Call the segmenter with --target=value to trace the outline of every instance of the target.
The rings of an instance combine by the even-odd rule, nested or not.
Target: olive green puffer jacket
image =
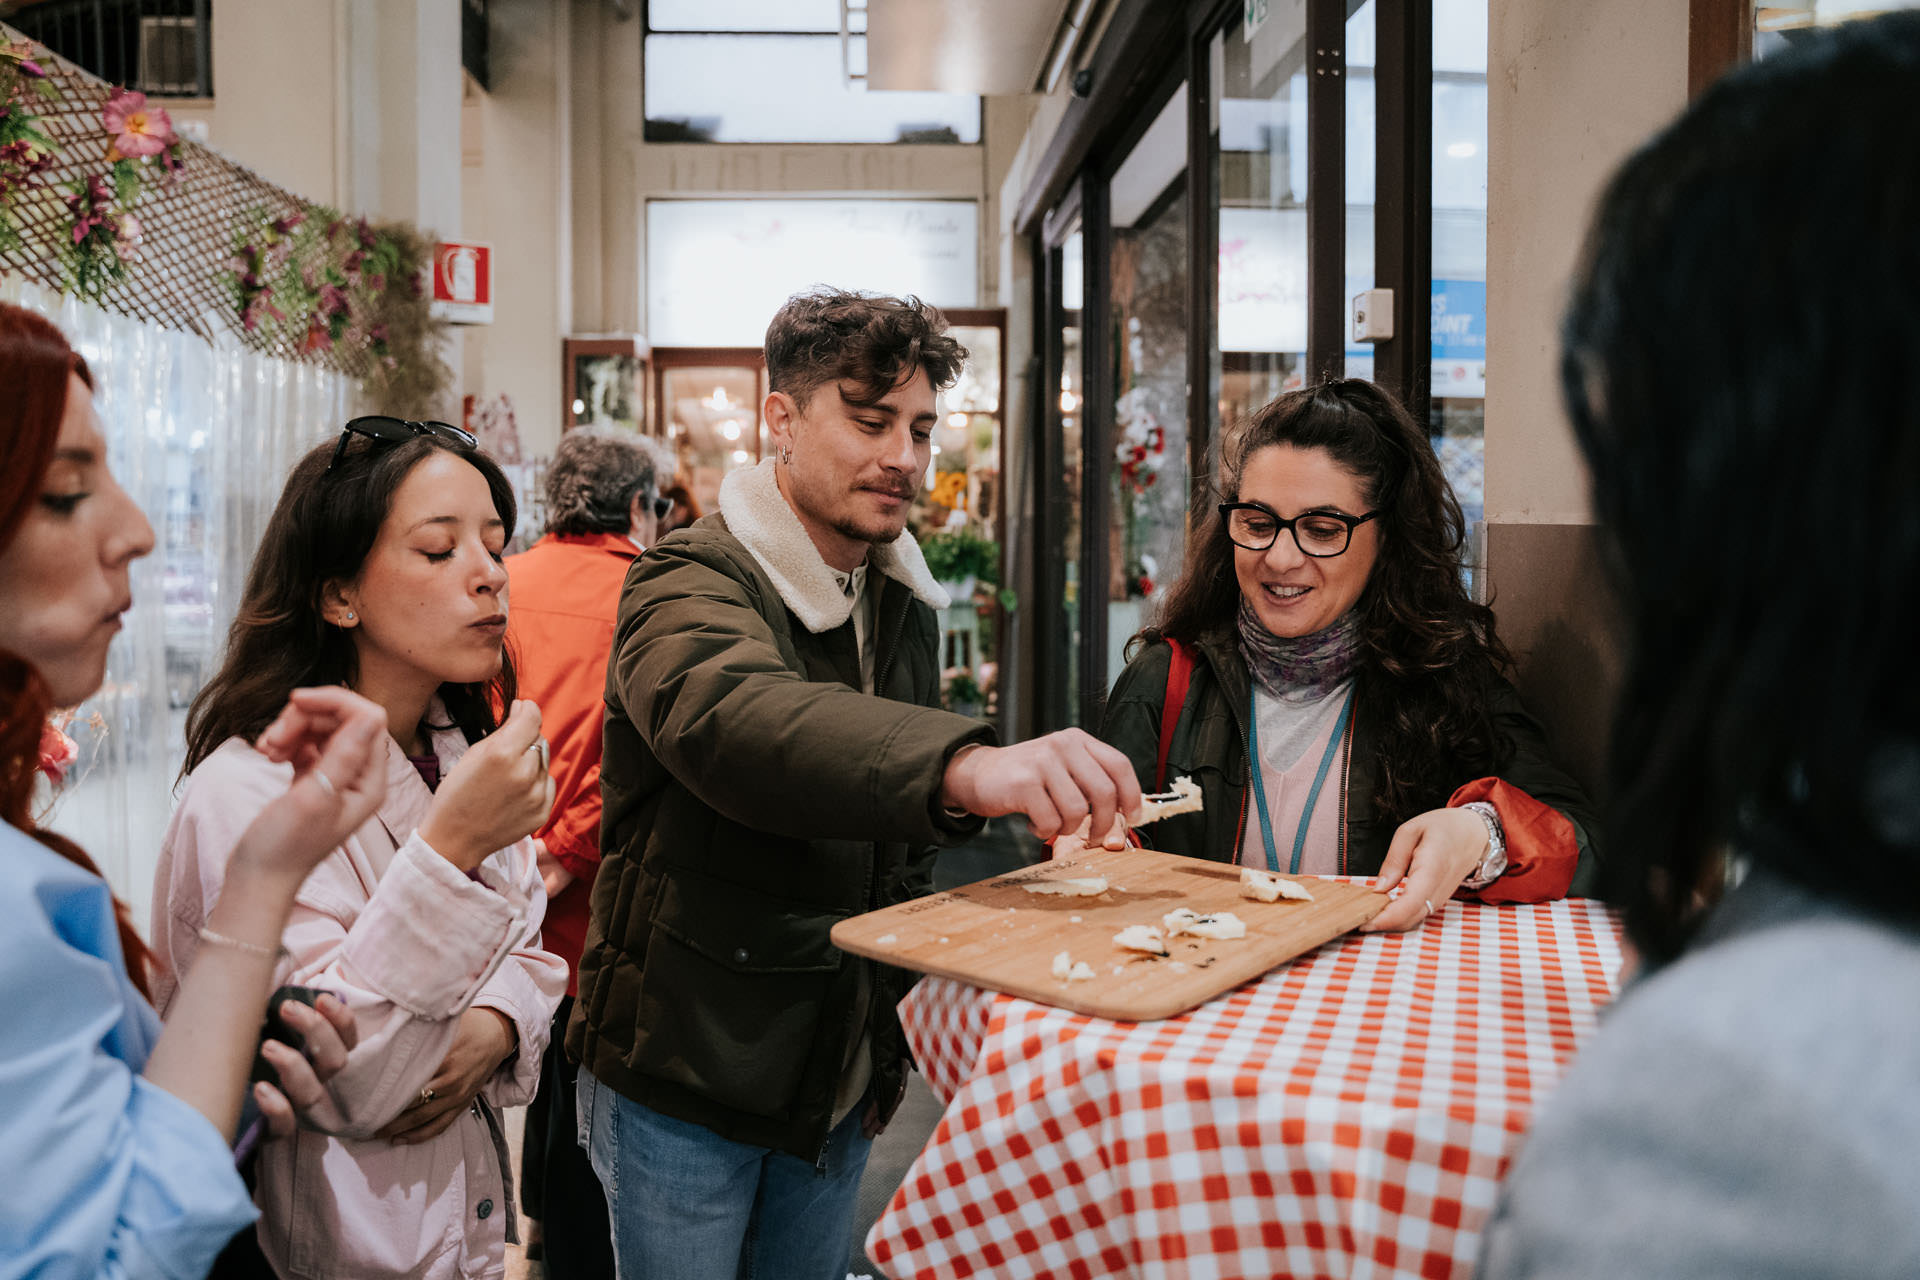
[[[759,511],[752,521],[763,563],[728,523],[742,523],[724,491],[721,511],[660,542],[637,560],[625,581],[607,682],[600,870],[596,880],[567,1051],[604,1084],[656,1111],[708,1127],[722,1137],[814,1159],[824,1147],[840,1078],[863,1029],[855,1023],[865,995],[874,1096],[890,1115],[908,1055],[894,1009],[910,975],[838,952],[827,937],[835,921],[930,892],[933,849],[977,832],[979,820],[947,818],[936,799],[947,761],[961,746],[992,740],[987,725],[939,710],[935,587],[911,541],[875,550],[868,587],[880,591],[872,634],[876,696],[864,695],[852,621],[829,625],[840,592],[790,513]]]

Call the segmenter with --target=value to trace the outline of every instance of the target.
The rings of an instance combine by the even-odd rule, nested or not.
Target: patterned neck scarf
[[[1332,625],[1316,633],[1297,638],[1277,637],[1263,626],[1251,604],[1241,596],[1237,620],[1240,649],[1257,684],[1274,697],[1322,696],[1350,677],[1358,654],[1360,621],[1356,610],[1350,610]]]

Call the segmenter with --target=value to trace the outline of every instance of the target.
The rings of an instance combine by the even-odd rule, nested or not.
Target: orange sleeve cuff
[[[1550,901],[1567,896],[1578,864],[1578,840],[1573,822],[1562,813],[1500,779],[1488,777],[1461,786],[1448,801],[1449,808],[1476,801],[1491,803],[1499,816],[1504,833],[1509,869],[1484,890],[1462,892],[1460,896],[1490,903],[1528,903]]]

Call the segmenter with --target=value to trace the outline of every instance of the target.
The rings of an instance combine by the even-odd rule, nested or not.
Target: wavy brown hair
[[[1183,569],[1157,619],[1132,644],[1170,638],[1193,644],[1205,633],[1234,625],[1241,595],[1234,567],[1234,550],[1216,503],[1238,501],[1246,462],[1262,449],[1282,445],[1323,450],[1361,480],[1369,508],[1378,510],[1379,554],[1359,603],[1361,652],[1356,679],[1356,713],[1377,727],[1381,784],[1375,798],[1377,818],[1396,824],[1441,804],[1462,781],[1496,772],[1513,748],[1489,711],[1489,688],[1512,664],[1497,636],[1492,611],[1470,599],[1461,576],[1466,523],[1427,437],[1397,400],[1370,382],[1348,378],[1285,394],[1263,406],[1227,444],[1217,495],[1189,540]]]
[[[91,372],[55,325],[26,309],[0,302],[0,456],[8,460],[0,470],[0,555],[10,544],[41,495],[45,477],[54,457],[72,374],[92,388]],[[42,734],[52,707],[52,695],[32,666],[15,654],[0,652],[0,819],[97,877],[98,868],[76,843],[35,824],[32,807]],[[148,975],[151,953],[133,925],[126,904],[114,897],[116,924],[127,972],[136,989],[150,998]],[[0,607],[18,607],[1,600]]]
[[[230,737],[252,740],[272,722],[296,687],[355,684],[358,655],[349,634],[324,618],[322,596],[327,583],[358,578],[401,484],[417,465],[439,449],[451,452],[477,468],[487,483],[496,510],[509,531],[516,527],[517,507],[510,483],[489,456],[424,435],[394,446],[354,434],[335,468],[328,469],[337,444],[331,440],[307,453],[292,470],[253,560],[220,670],[196,696],[188,713],[185,772],[191,772]],[[441,685],[438,693],[452,723],[473,743],[495,730],[518,690],[511,652],[491,682]]]
[[[831,382],[852,382],[856,392],[846,397],[855,406],[872,406],[922,369],[937,392],[954,384],[969,353],[948,331],[945,316],[922,300],[846,291],[820,286],[789,298],[769,324],[764,349],[770,390],[786,393],[803,406],[816,389]]]

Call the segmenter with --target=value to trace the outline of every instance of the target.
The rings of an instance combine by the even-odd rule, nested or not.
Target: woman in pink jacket
[[[509,1168],[499,1111],[532,1097],[552,1012],[566,984],[565,964],[538,946],[544,897],[530,834],[545,818],[552,798],[537,707],[514,699],[514,670],[504,651],[508,579],[499,561],[516,514],[508,482],[467,434],[444,424],[361,417],[294,467],[250,571],[222,669],[196,699],[188,719],[188,782],[165,840],[155,897],[154,944],[172,973],[186,973],[236,839],[263,805],[286,788],[288,771],[248,745],[296,685],[345,684],[386,710],[386,800],[305,882],[286,927],[277,981],[321,988],[343,998],[356,1016],[359,1042],[332,1086],[345,1120],[332,1135],[305,1131],[264,1151],[259,1168],[260,1248],[282,1277],[490,1277],[504,1274],[504,1244],[515,1238]]]

